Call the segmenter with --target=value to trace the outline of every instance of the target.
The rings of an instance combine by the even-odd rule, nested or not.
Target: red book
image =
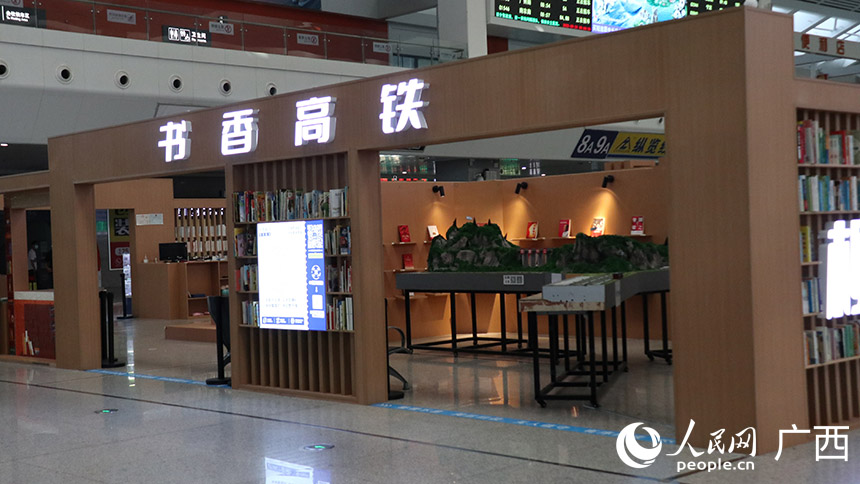
[[[631,222],[631,235],[645,235],[644,228],[644,216],[633,216]]]
[[[599,218],[594,218],[591,228],[591,236],[594,237],[602,236],[604,232],[605,219],[601,217],[597,217]]]
[[[408,225],[398,225],[399,239],[400,242],[411,242],[411,239]]]
[[[533,239],[538,237],[538,222],[528,222],[527,226],[526,237],[526,238],[530,238]]]
[[[560,219],[559,222],[558,237],[563,238],[570,238],[570,231],[571,219]]]
[[[412,254],[410,253],[406,253],[408,254],[402,254],[403,269],[414,269],[413,258]]]

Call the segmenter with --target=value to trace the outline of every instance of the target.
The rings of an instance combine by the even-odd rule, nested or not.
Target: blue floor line
[[[85,370],[89,372],[116,376],[129,377],[140,379],[145,379],[168,382],[189,384],[200,385],[208,387],[221,388],[231,388],[227,385],[209,385],[204,381],[199,381],[186,379],[149,375],[135,373],[123,372],[100,369],[94,369],[90,370]]]
[[[376,407],[416,412],[421,413],[454,417],[524,426],[529,427],[564,431],[585,434],[617,438],[620,432],[608,430],[528,420],[511,418],[478,414],[456,411],[387,403],[381,403],[372,405]],[[662,443],[669,445],[676,445],[675,439],[667,438],[661,438]],[[643,434],[635,436],[637,440],[649,442],[651,437]]]

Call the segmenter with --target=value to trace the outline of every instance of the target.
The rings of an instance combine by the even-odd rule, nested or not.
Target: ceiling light
[[[8,143],[0,143],[0,147],[7,147],[9,146]]]

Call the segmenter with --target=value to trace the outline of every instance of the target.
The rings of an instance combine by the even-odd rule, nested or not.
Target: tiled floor
[[[404,399],[391,403],[422,408],[425,412],[333,403],[208,387],[190,382],[149,379],[144,374],[199,382],[214,375],[214,344],[163,341],[163,321],[118,321],[118,355],[130,363],[120,376],[0,362],[0,484],[11,483],[320,483],[502,483],[543,482],[610,483],[654,481],[700,483],[720,482],[851,483],[860,481],[857,461],[828,461],[816,462],[813,443],[786,450],[778,462],[770,455],[742,460],[754,462],[755,470],[683,473],[677,471],[676,458],[665,456],[678,448],[667,443],[654,464],[641,470],[626,466],[618,457],[615,437],[588,433],[601,430],[619,431],[630,423],[642,422],[664,435],[673,433],[672,368],[661,361],[650,362],[641,355],[641,342],[631,341],[631,372],[622,375],[603,393],[599,410],[580,403],[554,402],[542,410],[531,397],[530,365],[526,359],[459,356],[428,352],[393,356],[392,362],[413,385]],[[848,450],[860,445],[860,432],[850,432]],[[330,450],[305,450],[310,444],[332,444]],[[472,418],[450,415],[455,412],[469,413]]]

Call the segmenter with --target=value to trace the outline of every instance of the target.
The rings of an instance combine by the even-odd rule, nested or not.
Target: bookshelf
[[[230,258],[234,273],[231,285],[231,319],[239,332],[235,349],[241,356],[235,359],[234,380],[242,387],[297,395],[357,402],[355,353],[356,343],[353,319],[351,219],[349,213],[346,154],[239,165],[232,167],[232,200],[228,201],[232,236]],[[259,298],[257,279],[256,225],[261,222],[280,222],[290,220],[316,220],[323,219],[325,244],[327,331],[306,331],[265,329],[258,326]],[[340,202],[340,213],[332,214],[332,199],[337,195]],[[312,198],[313,202],[303,203]]]
[[[225,259],[227,254],[227,241],[225,217],[225,209],[221,207],[177,207],[174,212],[175,242],[186,242],[190,259]]]
[[[823,273],[819,251],[823,231],[829,222],[860,217],[857,196],[857,186],[860,175],[860,158],[854,157],[852,143],[860,143],[860,138],[848,140],[853,131],[860,129],[860,115],[823,111],[800,109],[797,113],[798,129],[797,144],[798,196],[798,231],[800,235],[803,354],[806,377],[808,412],[811,425],[831,425],[860,420],[860,354],[854,341],[860,333],[860,317],[845,317],[827,320],[821,311],[819,278]]]

